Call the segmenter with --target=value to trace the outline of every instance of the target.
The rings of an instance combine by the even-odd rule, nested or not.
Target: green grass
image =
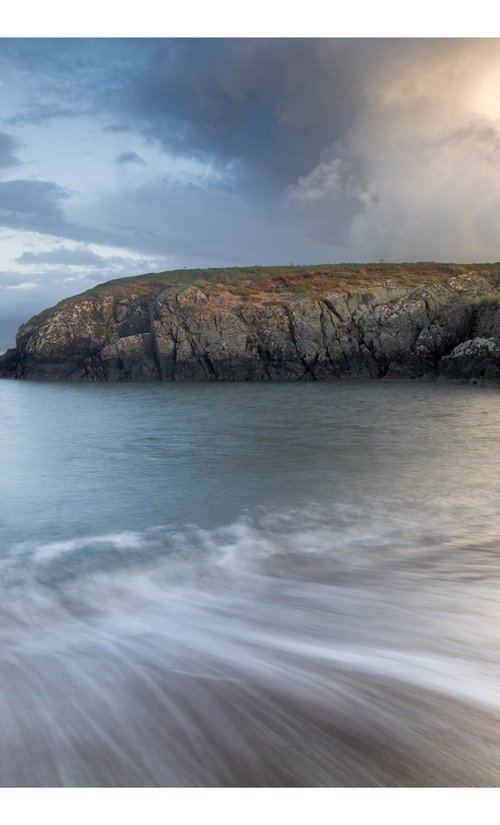
[[[380,262],[363,264],[349,263],[302,265],[183,269],[119,278],[98,285],[82,293],[62,300],[58,306],[84,299],[93,295],[105,294],[113,296],[116,301],[129,297],[131,293],[150,295],[167,289],[173,293],[189,286],[198,286],[206,295],[218,295],[227,300],[249,301],[254,300],[278,301],[288,296],[297,295],[314,298],[339,290],[369,289],[385,281],[394,281],[413,287],[436,284],[453,276],[471,272],[475,272],[490,280],[500,278],[500,263],[460,264],[428,262],[413,262],[401,263]],[[36,317],[38,321],[43,320],[46,314],[46,310]]]
[[[500,275],[500,263],[486,264],[470,264],[466,265],[428,262],[416,263],[377,263],[357,264],[351,263],[272,266],[261,266],[199,269],[184,269],[126,277],[112,280],[94,287],[92,291],[98,291],[123,285],[164,284],[174,287],[184,287],[202,282],[224,284],[230,286],[254,284],[271,279],[289,285],[323,274],[329,281],[344,282],[348,280],[358,281],[367,279],[410,278],[444,278],[470,271],[480,271],[485,275]]]

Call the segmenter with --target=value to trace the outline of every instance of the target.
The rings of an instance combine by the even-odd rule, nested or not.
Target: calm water
[[[0,386],[0,785],[224,785],[231,786],[500,785],[500,395],[493,390],[435,384],[391,383],[148,385],[69,385],[1,381]]]

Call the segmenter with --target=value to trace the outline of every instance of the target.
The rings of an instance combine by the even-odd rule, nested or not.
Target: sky
[[[0,351],[13,343],[16,327],[42,308],[111,278],[175,268],[267,264],[432,260],[472,262],[500,260],[500,39],[269,39],[0,39]]]

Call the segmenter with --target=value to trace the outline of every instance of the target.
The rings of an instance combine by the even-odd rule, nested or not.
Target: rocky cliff
[[[500,381],[500,264],[473,266],[414,264],[394,265],[253,268],[237,270],[178,271],[108,282],[43,312],[19,328],[15,347],[0,358],[1,377],[83,380],[182,381],[215,380],[321,380],[345,376],[371,378],[447,378],[477,383]]]

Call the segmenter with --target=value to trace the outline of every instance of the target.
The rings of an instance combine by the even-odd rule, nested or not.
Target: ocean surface
[[[0,785],[5,786],[500,786],[500,393],[486,388],[406,382],[357,382],[258,384],[67,384],[0,381]]]

